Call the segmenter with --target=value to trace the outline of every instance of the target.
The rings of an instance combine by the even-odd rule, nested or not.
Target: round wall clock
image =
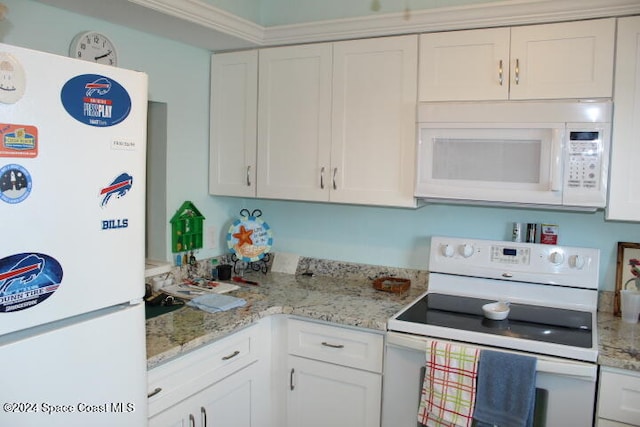
[[[79,59],[102,64],[117,66],[117,55],[115,46],[111,40],[106,36],[98,32],[92,31],[85,31],[76,35],[72,41],[69,48],[69,56]]]

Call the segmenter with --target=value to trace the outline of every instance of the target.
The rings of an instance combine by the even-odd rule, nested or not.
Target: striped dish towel
[[[433,340],[428,342],[426,350],[426,369],[418,414],[418,421],[427,426],[451,427],[458,426],[470,427],[472,423],[476,390],[477,369],[480,350],[476,349]]]

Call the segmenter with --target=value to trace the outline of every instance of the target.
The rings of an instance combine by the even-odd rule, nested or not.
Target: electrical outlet
[[[205,240],[206,244],[206,248],[211,249],[213,249],[217,247],[217,239],[216,230],[215,226],[207,226],[206,229]]]

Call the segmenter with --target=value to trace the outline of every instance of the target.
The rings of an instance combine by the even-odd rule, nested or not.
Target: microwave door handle
[[[564,134],[564,129],[558,129],[552,129],[552,131],[550,161],[549,175],[550,181],[550,191],[559,192],[562,188],[562,158]]]

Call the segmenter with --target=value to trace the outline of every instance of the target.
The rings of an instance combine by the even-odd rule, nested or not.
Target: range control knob
[[[474,249],[472,245],[468,244],[463,244],[465,245],[461,245],[459,249],[460,253],[464,258],[468,258],[472,256],[474,252]]]
[[[454,247],[448,244],[444,244],[441,248],[442,254],[445,257],[450,258],[448,257],[453,257],[454,253]]]
[[[549,256],[549,258],[550,262],[556,265],[557,265],[561,264],[564,260],[564,256],[561,252],[553,251]]]
[[[569,264],[571,268],[574,268],[580,270],[583,268],[586,262],[585,257],[580,255],[572,255],[569,259]]]

